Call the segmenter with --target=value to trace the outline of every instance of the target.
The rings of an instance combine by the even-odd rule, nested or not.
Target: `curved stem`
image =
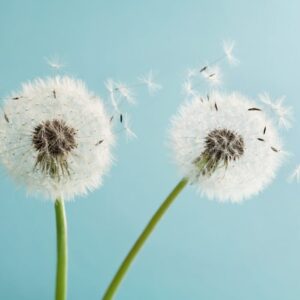
[[[108,300],[112,299],[117,289],[130,266],[139,251],[158,223],[159,221],[175,199],[184,188],[188,182],[188,178],[183,178],[176,186],[162,204],[153,216],[131,249],[127,256],[124,260],[110,284],[104,296],[103,295],[103,300]]]
[[[55,204],[56,223],[57,241],[57,260],[56,281],[56,285],[55,300],[65,300],[67,293],[67,262],[68,258],[67,247],[67,226],[65,213],[64,202],[62,199],[56,199]]]

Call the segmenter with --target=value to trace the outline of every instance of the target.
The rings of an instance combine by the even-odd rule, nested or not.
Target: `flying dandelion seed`
[[[191,68],[187,70],[186,73],[188,79],[193,78],[191,77],[195,77],[199,75],[199,69],[195,68],[191,69],[193,68]]]
[[[109,97],[111,105],[112,105],[113,109],[116,113],[120,113],[119,102],[117,98],[116,92],[115,83],[112,79],[107,79],[105,83],[104,82],[106,89],[107,89],[109,93]]]
[[[124,98],[128,103],[133,104],[135,103],[134,94],[132,89],[127,85],[119,82],[120,83],[114,83],[114,90],[118,92],[119,92],[120,96]]]
[[[125,132],[128,139],[137,138],[136,134],[135,134],[131,128],[131,120],[128,114],[126,113],[125,112],[124,119],[124,126],[123,124]]]
[[[107,79],[104,84],[109,94],[109,99],[114,111],[117,115],[121,113],[121,107],[124,102],[123,100],[125,100],[130,104],[134,104],[135,102],[133,90],[127,85],[123,83],[118,83],[115,81],[111,79]]]
[[[235,93],[228,95],[214,92],[209,95],[208,101],[202,102],[195,98],[183,105],[180,109],[178,115],[173,118],[170,134],[171,145],[176,161],[184,175],[193,183],[197,185],[199,190],[210,198],[216,198],[222,201],[240,202],[244,199],[256,194],[272,181],[282,160],[283,153],[278,135],[272,123],[261,110],[249,110],[257,105],[249,101],[245,96]]]
[[[96,188],[101,184],[103,176],[110,168],[112,160],[111,148],[114,142],[110,119],[106,112],[101,100],[87,90],[83,82],[67,77],[54,77],[56,78],[40,79],[24,84],[21,90],[8,99],[4,107],[5,116],[1,119],[1,132],[2,140],[0,154],[3,163],[8,171],[17,182],[25,185],[30,193],[37,194],[42,194],[47,198],[54,200],[61,197],[66,200],[70,199],[77,195],[84,194]],[[14,100],[15,95],[19,95],[19,100]]]
[[[300,163],[294,170],[290,176],[289,179],[291,181],[295,181],[299,183],[300,181]]]
[[[292,126],[293,114],[293,110],[291,106],[285,106],[284,101],[285,103],[285,96],[283,96],[273,101],[267,92],[259,95],[260,100],[274,113],[276,119],[279,126],[286,129],[290,129]]]
[[[206,81],[211,85],[213,86],[217,86],[221,84],[222,82],[222,75],[221,68],[217,65],[213,65],[213,66],[206,68],[203,72],[202,70],[201,74]]]
[[[224,41],[223,44],[223,50],[226,58],[229,64],[233,65],[237,65],[239,64],[239,60],[233,55],[233,51],[235,47],[235,41]]]
[[[148,88],[149,93],[152,94],[162,89],[162,86],[159,84],[155,82],[153,72],[151,71],[149,71],[148,74],[139,78],[139,81],[145,84]]]
[[[159,84],[155,82],[152,70],[144,76],[138,78],[139,83],[133,84],[132,86],[123,83],[117,82],[111,79],[106,80],[105,86],[109,94],[109,99],[114,111],[114,115],[110,118],[111,122],[116,119],[116,115],[120,117],[120,123],[122,126],[128,139],[136,138],[136,135],[131,128],[129,115],[120,108],[124,103],[123,99],[130,104],[134,104],[135,100],[134,93],[132,87],[136,87],[146,85],[150,93],[154,93],[162,88]]]
[[[45,58],[47,64],[54,70],[58,71],[64,67],[65,67],[65,65],[61,60],[59,57],[53,57],[49,58]]]
[[[186,80],[183,84],[183,91],[186,96],[191,97],[197,97],[198,95],[198,93],[194,88],[191,81],[190,80]]]

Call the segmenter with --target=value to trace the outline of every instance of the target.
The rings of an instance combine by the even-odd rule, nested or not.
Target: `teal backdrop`
[[[138,104],[129,109],[138,138],[129,142],[120,133],[115,151],[116,163],[100,189],[67,205],[69,232],[69,300],[99,300],[123,258],[153,213],[180,178],[168,149],[166,139],[169,120],[183,100],[181,87],[186,69],[219,56],[223,39],[234,39],[237,43],[236,53],[241,62],[235,69],[224,65],[224,91],[237,90],[252,97],[267,90],[275,97],[286,94],[288,104],[293,105],[295,120],[293,129],[282,132],[287,148],[291,153],[273,184],[259,195],[240,205],[222,204],[200,197],[192,186],[187,187],[171,208],[132,266],[115,299],[138,300],[298,300],[300,296],[300,212],[299,185],[287,182],[287,178],[300,159],[298,117],[300,113],[299,82],[300,52],[300,4],[298,0],[281,1],[187,0],[116,1],[0,0],[0,98],[20,87],[21,82],[53,74],[45,62],[45,57],[57,55],[67,64],[64,72],[83,79],[90,89],[107,99],[107,94],[103,83],[108,76],[128,83],[135,82],[137,77],[150,69],[154,70],[164,90],[151,97],[144,89],[136,89]],[[16,187],[2,169],[0,187],[0,300],[53,300],[56,254],[54,203],[26,196],[24,189]]]

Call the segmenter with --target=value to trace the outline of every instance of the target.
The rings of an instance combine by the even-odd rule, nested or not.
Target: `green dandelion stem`
[[[56,281],[56,285],[55,300],[66,300],[67,292],[67,263],[68,259],[67,246],[67,226],[65,213],[64,202],[62,199],[56,199],[55,204],[56,223],[57,241],[57,260]]]
[[[156,212],[139,237],[124,260],[113,279],[110,284],[104,296],[103,295],[103,300],[108,300],[112,299],[117,289],[134,259],[158,223],[170,206],[186,185],[188,182],[188,178],[183,178],[175,187],[159,208]]]

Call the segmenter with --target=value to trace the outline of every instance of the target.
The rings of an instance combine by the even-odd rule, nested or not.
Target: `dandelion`
[[[235,47],[235,42],[233,41],[224,41],[223,44],[223,49],[225,56],[227,59],[229,64],[233,65],[237,65],[239,62],[239,60],[233,55],[233,51]]]
[[[256,194],[272,181],[282,160],[283,153],[277,133],[272,123],[267,117],[262,110],[244,96],[236,93],[226,95],[216,92],[209,94],[209,100],[202,102],[196,99],[183,105],[180,109],[178,115],[173,118],[170,134],[171,146],[175,155],[175,159],[185,177],[195,184],[201,192],[211,198],[215,198],[221,201],[239,202],[246,198]]]
[[[259,95],[260,100],[273,112],[277,120],[279,126],[283,128],[288,129],[292,127],[293,112],[292,107],[288,106],[285,106],[284,101],[285,103],[285,96],[283,96],[273,101],[267,92]]]
[[[111,165],[111,147],[114,139],[108,116],[101,101],[87,90],[83,82],[66,77],[57,77],[44,80],[39,78],[33,82],[24,84],[22,90],[9,97],[4,107],[6,118],[2,127],[1,160],[16,181],[25,185],[29,193],[40,194],[52,200],[62,196],[67,201],[75,196],[84,194],[100,185],[103,177]],[[94,146],[100,139],[105,141],[100,147]]]
[[[201,192],[211,198],[215,198],[222,201],[240,202],[244,199],[256,194],[272,181],[281,163],[283,155],[279,138],[275,129],[262,110],[244,96],[236,93],[225,95],[213,91],[208,97],[194,98],[181,107],[178,114],[172,120],[172,125],[170,131],[170,145],[175,156],[175,160],[180,167],[183,177],[156,212],[124,260],[103,297],[104,300],[112,299],[118,287],[131,264],[141,248],[171,204],[188,183],[196,185]]]
[[[112,161],[111,149],[114,139],[109,118],[100,99],[88,91],[82,81],[66,77],[57,77],[46,79],[40,79],[24,84],[21,90],[9,97],[4,106],[4,113],[0,123],[1,133],[1,146],[0,154],[2,162],[10,174],[17,182],[26,186],[29,193],[41,195],[48,199],[55,200],[55,205],[57,228],[57,240],[58,246],[56,288],[56,299],[62,300],[66,298],[67,258],[67,244],[66,221],[64,209],[64,202],[95,189],[102,183],[102,178],[109,169]]]
[[[148,88],[149,93],[151,94],[156,92],[161,89],[162,89],[162,86],[155,82],[154,79],[153,72],[150,70],[147,75],[143,76],[139,78],[139,81],[145,84]]]
[[[290,176],[290,181],[294,181],[294,180],[299,183],[300,181],[300,163],[294,170]]]

